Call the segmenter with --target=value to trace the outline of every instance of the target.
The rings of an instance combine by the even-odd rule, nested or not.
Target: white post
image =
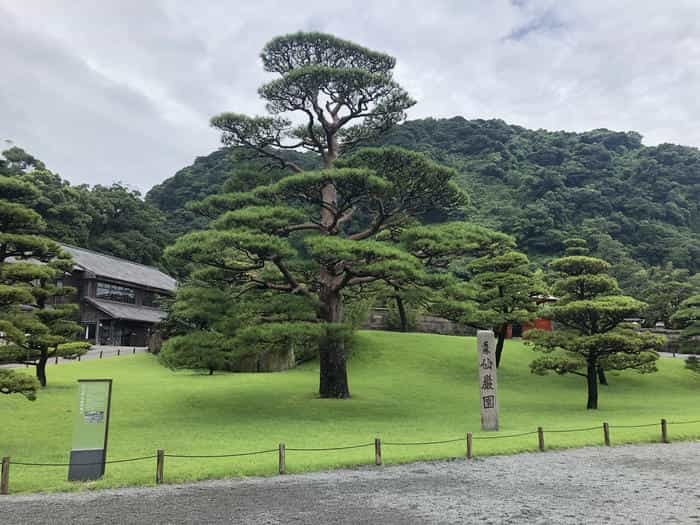
[[[499,430],[498,412],[497,391],[496,361],[495,352],[495,340],[494,333],[489,330],[479,330],[477,333],[477,348],[479,377],[480,399],[481,422],[482,430]]]

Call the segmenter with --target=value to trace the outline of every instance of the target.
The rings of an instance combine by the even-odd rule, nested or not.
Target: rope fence
[[[410,446],[431,445],[442,444],[459,442],[465,438],[456,438],[452,439],[438,441],[416,442],[385,442],[384,445],[397,446]]]
[[[166,454],[163,449],[158,449],[155,455],[150,455],[88,463],[73,463],[72,466],[83,466],[134,462],[156,459],[156,484],[164,483],[164,472],[165,458],[178,459],[214,459],[263,455],[278,452],[278,474],[286,474],[286,452],[317,452],[338,451],[374,447],[375,455],[375,465],[382,465],[382,443],[379,437],[372,442],[353,445],[319,448],[286,447],[285,443],[281,443],[275,448],[256,451],[222,454]],[[537,430],[512,434],[494,435],[473,435],[470,431],[463,437],[442,440],[414,442],[400,442],[390,441],[384,442],[384,446],[409,446],[427,446],[449,444],[466,441],[466,456],[469,460],[474,458],[473,441],[483,440],[517,438],[536,434],[538,438],[538,451],[545,451],[545,428],[539,426]],[[662,418],[659,423],[653,423],[633,425],[610,425],[607,421],[598,426],[568,429],[547,429],[546,433],[565,433],[588,432],[596,430],[603,432],[603,441],[605,446],[611,446],[611,429],[634,429],[660,426],[660,442],[669,444],[668,426],[677,425],[698,424],[700,420],[680,421],[668,421]],[[70,467],[71,463],[41,463],[11,460],[10,456],[2,457],[2,465],[0,475],[0,495],[9,495],[10,466],[35,467]]]
[[[519,437],[536,434],[539,432],[537,431],[531,431],[529,432],[525,432],[516,434],[504,435],[482,436],[476,436],[472,438],[475,440],[482,440],[497,439],[501,439]]]
[[[87,466],[107,464],[121,463],[138,461],[156,458],[156,455],[151,455],[139,457],[114,460],[110,460],[102,462],[73,463],[74,466]],[[33,466],[65,467],[72,465],[69,463],[36,463],[12,461],[12,465]]]
[[[341,446],[337,447],[319,448],[287,448],[286,450],[290,451],[305,452],[318,452],[333,451],[354,449],[368,447],[374,445],[373,441],[372,443],[365,443],[357,445]]]
[[[277,449],[269,449],[267,450],[238,453],[225,454],[211,455],[193,455],[171,454],[164,454],[164,457],[177,458],[200,458],[198,459],[207,458],[220,458],[237,457],[259,455],[277,452]],[[151,456],[152,458],[157,456]]]

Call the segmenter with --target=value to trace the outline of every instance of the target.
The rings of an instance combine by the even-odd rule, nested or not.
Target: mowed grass
[[[287,471],[297,472],[373,463],[374,447],[322,452],[293,451],[288,449],[338,447],[372,442],[376,436],[382,438],[384,463],[465,456],[464,441],[436,445],[398,446],[386,442],[418,442],[463,438],[468,431],[474,432],[474,454],[479,456],[537,449],[537,435],[498,439],[483,438],[532,431],[543,426],[547,448],[602,445],[602,421],[610,422],[613,444],[659,441],[659,425],[643,428],[615,428],[619,425],[657,423],[663,417],[673,421],[700,420],[700,376],[684,369],[682,360],[660,359],[658,373],[644,376],[633,372],[609,373],[610,386],[601,387],[599,411],[586,411],[584,379],[574,376],[533,376],[528,369],[534,353],[519,342],[508,341],[499,375],[501,432],[481,433],[475,343],[473,338],[379,332],[359,332],[349,367],[351,400],[323,400],[317,398],[318,364],[310,363],[288,372],[264,374],[217,374],[213,376],[187,371],[174,372],[161,366],[153,355],[137,355],[48,367],[49,385],[33,404],[17,396],[0,397],[0,454],[21,462],[60,463],[68,462],[79,378],[112,378],[114,382],[108,460],[151,455],[160,447],[168,454],[211,455],[275,449],[281,441],[287,444]],[[154,484],[155,459],[107,465],[105,477],[94,483],[67,483],[67,467],[11,466],[11,492],[62,490]],[[165,458],[165,482],[253,475],[275,475],[277,468],[277,452],[261,455],[226,458]],[[700,439],[700,423],[668,426],[671,440]],[[549,430],[595,427],[593,431],[556,433]]]

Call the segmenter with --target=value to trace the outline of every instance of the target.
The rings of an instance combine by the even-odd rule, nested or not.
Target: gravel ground
[[[251,523],[259,524],[300,523],[308,524],[406,523],[607,523],[700,524],[700,442],[663,445],[644,445],[581,449],[453,461],[416,463],[400,466],[374,467],[299,475],[203,482],[193,484],[62,494],[0,497],[0,522],[4,524],[37,523],[83,524],[110,523]]]

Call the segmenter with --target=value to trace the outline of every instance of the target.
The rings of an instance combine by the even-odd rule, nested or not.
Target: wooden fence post
[[[665,443],[669,443],[667,428],[667,420],[665,419],[661,419],[661,430],[662,442]]]
[[[120,348],[118,348],[117,352],[117,356],[120,356]]]
[[[136,350],[134,346],[133,349],[132,354],[135,354],[136,352]]]
[[[468,432],[466,436],[466,455],[467,459],[473,459],[473,436],[471,432]]]
[[[538,445],[539,451],[544,451],[545,449],[544,436],[544,432],[542,427],[538,427],[537,431],[538,435]]]
[[[156,478],[156,484],[162,484],[164,479],[164,449],[158,449],[157,452]]]
[[[603,423],[604,442],[605,446],[611,446],[610,439],[609,424],[606,422]]]
[[[285,443],[279,443],[279,457],[278,461],[279,465],[279,474],[281,475],[285,474],[286,470],[286,450]]]
[[[58,356],[55,356],[55,364],[58,364]]]
[[[103,351],[101,350],[99,354],[99,358],[102,359],[103,357]]]
[[[2,457],[2,463],[0,479],[0,495],[5,495],[9,494],[9,477],[10,461],[10,457]]]
[[[374,445],[375,443],[375,465],[379,466],[382,465],[382,457],[381,446],[381,442],[380,438],[375,438]]]
[[[81,360],[81,355],[78,355],[78,359],[77,359],[79,363]]]

